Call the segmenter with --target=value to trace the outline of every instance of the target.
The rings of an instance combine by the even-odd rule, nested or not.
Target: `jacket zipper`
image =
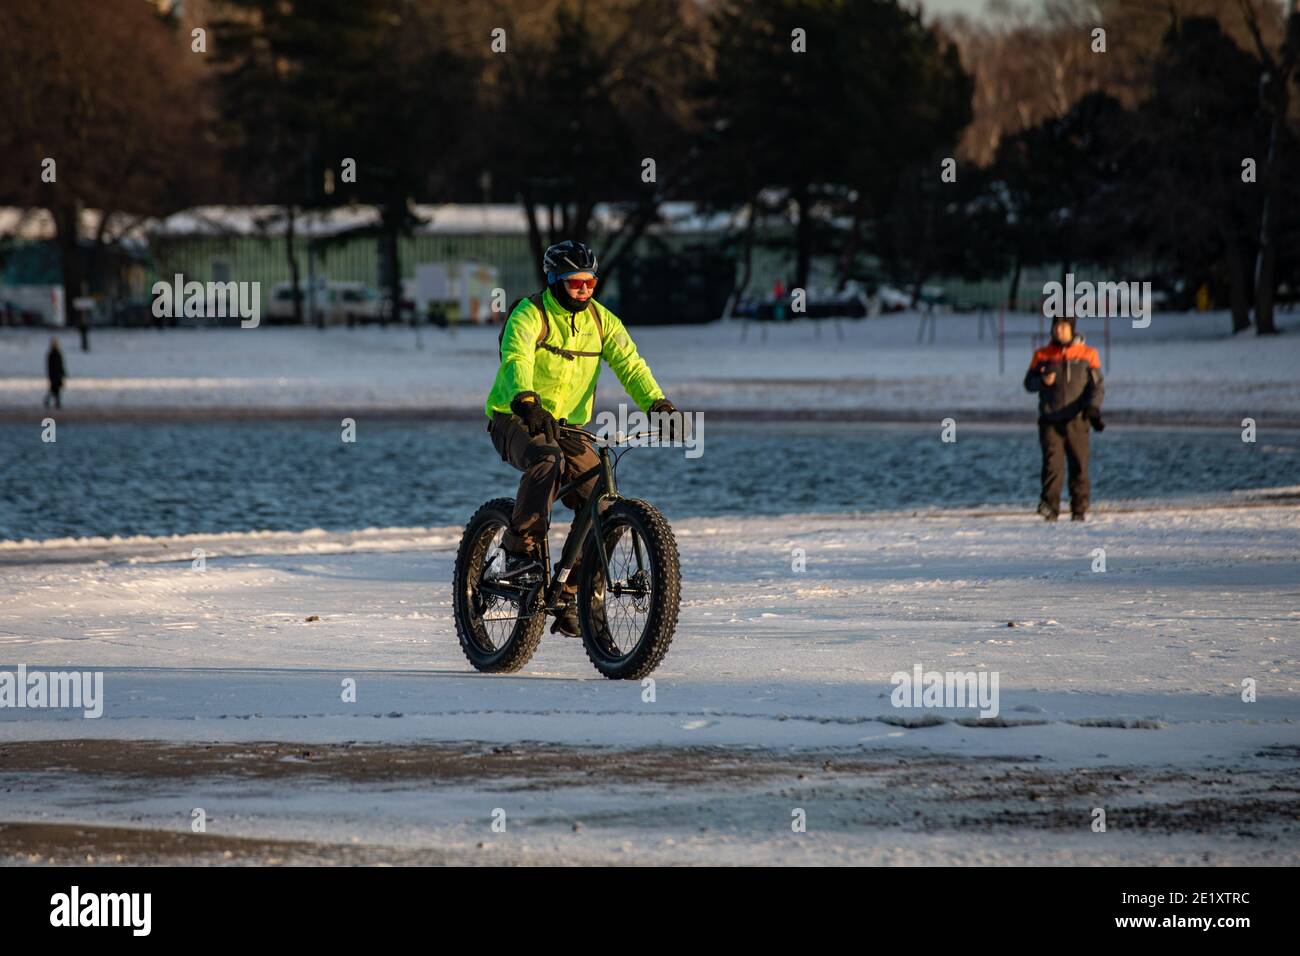
[[[571,335],[567,346],[572,349],[576,339],[576,313],[570,311],[570,321]],[[572,381],[577,363],[577,356],[575,355],[572,360],[566,363],[567,369],[566,382]]]

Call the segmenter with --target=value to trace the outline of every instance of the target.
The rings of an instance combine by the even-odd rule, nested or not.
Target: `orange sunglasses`
[[[588,279],[577,279],[567,278],[563,280],[566,285],[573,288],[580,288],[584,287],[588,289],[595,289],[597,282],[597,278],[593,277]]]

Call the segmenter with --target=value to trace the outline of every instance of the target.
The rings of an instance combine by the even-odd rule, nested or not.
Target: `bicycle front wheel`
[[[590,660],[600,673],[610,679],[637,680],[652,672],[662,661],[674,636],[680,603],[680,568],[677,548],[671,528],[658,509],[640,499],[618,499],[602,514],[601,523],[609,568],[609,581],[605,579],[593,536],[587,539],[581,563],[577,601],[583,645]]]

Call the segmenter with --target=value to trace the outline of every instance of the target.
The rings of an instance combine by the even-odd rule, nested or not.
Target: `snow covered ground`
[[[89,720],[72,711],[0,709],[0,859],[126,859],[515,862],[1300,863],[1295,797],[1300,760],[1300,508],[1171,508],[1154,504],[1051,527],[1025,515],[941,513],[686,519],[674,522],[682,554],[683,608],[676,639],[650,694],[639,684],[600,680],[575,641],[550,636],[520,675],[478,676],[460,656],[449,614],[455,528],[205,538],[206,571],[192,569],[188,539],[12,546],[0,582],[0,669],[104,670],[105,715]],[[922,669],[999,674],[999,719],[979,723],[975,708],[894,708],[891,675]],[[189,836],[195,807],[209,820],[206,837]],[[795,811],[806,812],[807,833],[791,832]],[[1106,810],[1107,832],[1092,832],[1096,809]],[[791,570],[794,548],[806,552],[806,571]],[[341,699],[344,680],[356,680],[356,702]],[[1243,682],[1254,682],[1258,700],[1243,702]],[[1093,571],[1097,548],[1105,548],[1106,572]],[[506,832],[490,829],[496,811],[505,812]]]
[[[0,543],[0,671],[103,671],[104,713],[0,707],[0,861],[870,863],[1300,863],[1300,514],[1292,475],[1271,493],[1192,501],[1099,502],[1089,523],[1049,525],[1010,510],[672,519],[682,552],[683,608],[676,639],[651,688],[599,679],[576,641],[550,636],[521,674],[476,675],[460,654],[451,624],[449,587],[456,526]],[[63,335],[70,375],[63,420],[371,415],[477,416],[496,364],[496,329],[414,333],[410,330],[94,330],[90,354]],[[918,343],[915,314],[834,325],[654,327],[634,331],[659,380],[683,408],[735,415],[1032,421],[1034,401],[1019,387],[1037,319],[1016,318],[1001,375],[995,338],[972,317],[940,317],[934,343]],[[1300,316],[1283,315],[1281,337],[1227,336],[1227,315],[1157,316],[1146,331],[1112,322],[1107,417],[1128,422],[1300,426]],[[998,675],[997,718],[979,720],[979,707],[894,707],[892,675],[914,670]],[[0,331],[0,420],[39,422],[46,331]],[[600,392],[607,407],[623,396],[612,378]],[[204,835],[191,833],[196,808],[208,822]],[[1097,320],[1083,331],[1103,345]]]
[[[93,330],[91,353],[79,352],[74,332],[62,334],[69,374],[64,419],[231,415],[248,417],[348,413],[478,415],[496,367],[497,329],[470,327],[451,334],[423,329],[418,338],[410,329],[294,329],[262,327],[249,330]],[[856,321],[831,322],[642,327],[633,332],[661,384],[680,406],[700,410],[800,416],[822,412],[887,420],[927,420],[954,415],[969,420],[1031,420],[1035,405],[1019,386],[1041,321],[1032,315],[1009,318],[1004,372],[1000,374],[995,330],[969,315],[939,316],[933,344],[917,342],[918,316],[901,314]],[[1253,416],[1262,426],[1300,425],[1300,391],[1295,376],[1300,350],[1300,315],[1285,312],[1278,320],[1283,336],[1226,335],[1231,320],[1225,313],[1156,315],[1148,329],[1133,329],[1129,321],[1112,319],[1107,411],[1116,421],[1220,423]],[[6,329],[0,333],[0,418],[26,421],[40,410],[47,331]],[[618,404],[622,390],[608,371],[599,396],[605,405]],[[1102,320],[1092,319],[1080,327],[1090,342],[1103,348]]]

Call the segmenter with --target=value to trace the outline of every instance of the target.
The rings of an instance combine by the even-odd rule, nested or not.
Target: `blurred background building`
[[[0,321],[148,323],[149,288],[159,279],[259,282],[267,316],[285,322],[489,320],[500,304],[537,288],[540,251],[558,237],[583,237],[602,250],[602,295],[632,323],[786,315],[771,290],[808,290],[813,315],[859,315],[892,308],[1038,310],[1042,282],[1065,275],[1152,281],[1165,308],[1231,310],[1233,328],[1272,331],[1274,310],[1294,304],[1300,289],[1300,183],[1286,171],[1300,167],[1300,13],[1294,0],[859,0],[499,0],[100,0],[7,0],[0,24]]]

